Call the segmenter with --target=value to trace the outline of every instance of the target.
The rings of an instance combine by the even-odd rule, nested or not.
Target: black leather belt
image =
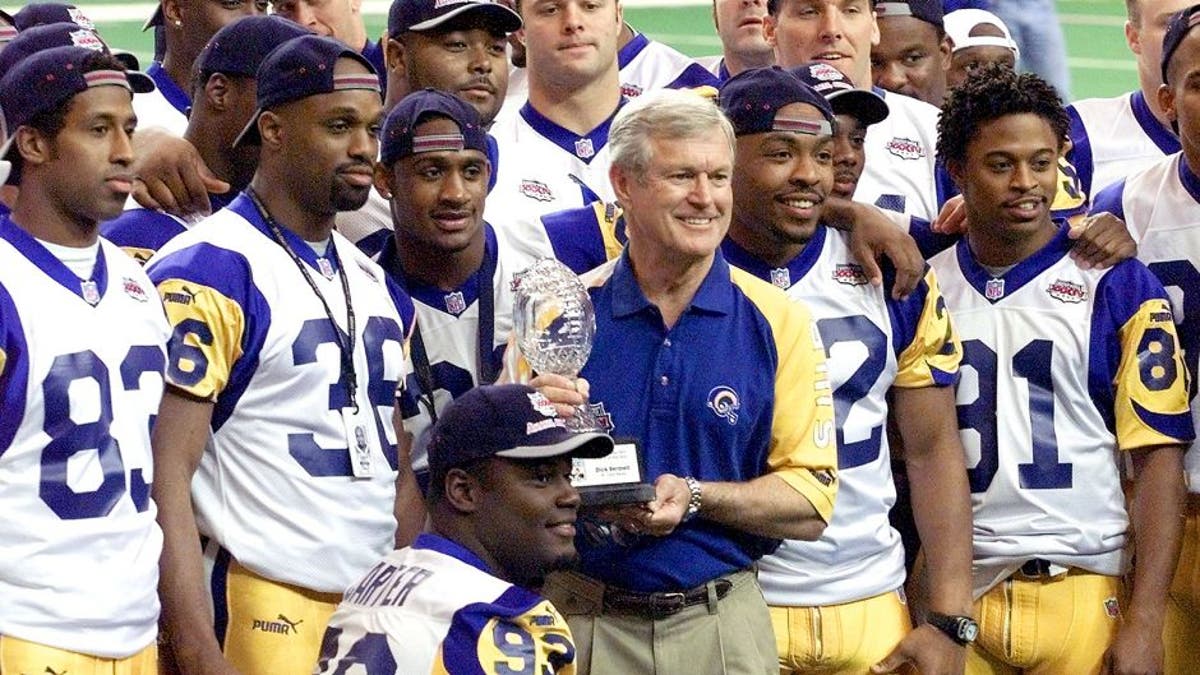
[[[690,606],[706,604],[709,600],[707,584],[689,590],[677,592],[637,592],[609,586],[605,589],[603,599],[605,609],[617,613],[631,614],[652,619],[659,619],[671,616]],[[733,584],[729,579],[721,578],[712,582],[717,600],[724,598],[731,591]]]
[[[1032,559],[1025,562],[1021,567],[1019,571],[1022,576],[1033,578],[1046,577],[1051,576],[1051,562],[1041,559]]]

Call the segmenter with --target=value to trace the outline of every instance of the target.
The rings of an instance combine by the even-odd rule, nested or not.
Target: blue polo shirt
[[[597,330],[593,351],[581,375],[591,383],[591,402],[611,418],[613,436],[640,439],[647,481],[667,472],[704,481],[747,481],[772,472],[807,498],[827,522],[836,492],[836,457],[829,386],[825,379],[823,351],[807,309],[770,285],[728,265],[718,251],[711,268],[689,306],[671,329],[665,327],[659,310],[641,293],[626,252],[585,277],[596,312]],[[629,546],[578,541],[584,573],[609,584],[640,591],[683,590],[744,568],[779,544],[697,517],[665,537],[642,537]]]

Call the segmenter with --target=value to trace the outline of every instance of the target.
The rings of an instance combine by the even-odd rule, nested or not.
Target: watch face
[[[960,623],[959,631],[959,635],[961,639],[969,643],[973,642],[976,640],[978,633],[978,624],[973,621],[965,620]]]

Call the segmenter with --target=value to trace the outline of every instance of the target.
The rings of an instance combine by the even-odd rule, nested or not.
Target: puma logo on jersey
[[[164,301],[166,302],[184,305],[190,305],[194,300],[196,293],[192,291],[185,286],[181,286],[179,291],[168,291],[163,294]]]
[[[1087,293],[1083,286],[1077,283],[1060,279],[1051,283],[1046,292],[1052,297],[1062,302],[1074,304],[1082,302],[1087,298]]]
[[[911,139],[899,137],[895,137],[884,146],[890,153],[902,159],[909,160],[916,160],[926,156],[926,151],[919,142]]]
[[[304,622],[300,620],[294,622],[289,619],[283,614],[279,614],[276,620],[268,620],[256,619],[252,620],[252,630],[258,630],[263,632],[287,635],[298,633],[298,625]]]

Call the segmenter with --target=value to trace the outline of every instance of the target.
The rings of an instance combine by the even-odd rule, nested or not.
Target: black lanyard
[[[356,395],[358,385],[353,355],[355,343],[356,319],[352,305],[348,279],[338,254],[335,242],[330,239],[328,250],[336,266],[343,291],[347,314],[347,338],[343,340],[343,334],[327,301],[303,262],[287,243],[280,228],[252,188],[248,187],[244,190],[255,206],[260,216],[268,226],[276,242],[285,250],[323,306],[341,355],[341,375],[346,384],[347,394],[356,415],[360,411]]]
[[[478,385],[492,384],[498,376],[498,369],[492,360],[494,337],[494,276],[497,264],[498,250],[489,255],[485,242],[485,248],[482,265],[475,273],[478,277],[477,296],[479,319],[476,372]],[[437,387],[420,329],[420,322],[416,321],[410,343],[414,371],[421,389],[418,398],[428,413],[432,424],[438,421],[434,392]],[[384,249],[379,258],[380,265],[408,292],[409,288],[407,276],[402,267],[394,238]]]

